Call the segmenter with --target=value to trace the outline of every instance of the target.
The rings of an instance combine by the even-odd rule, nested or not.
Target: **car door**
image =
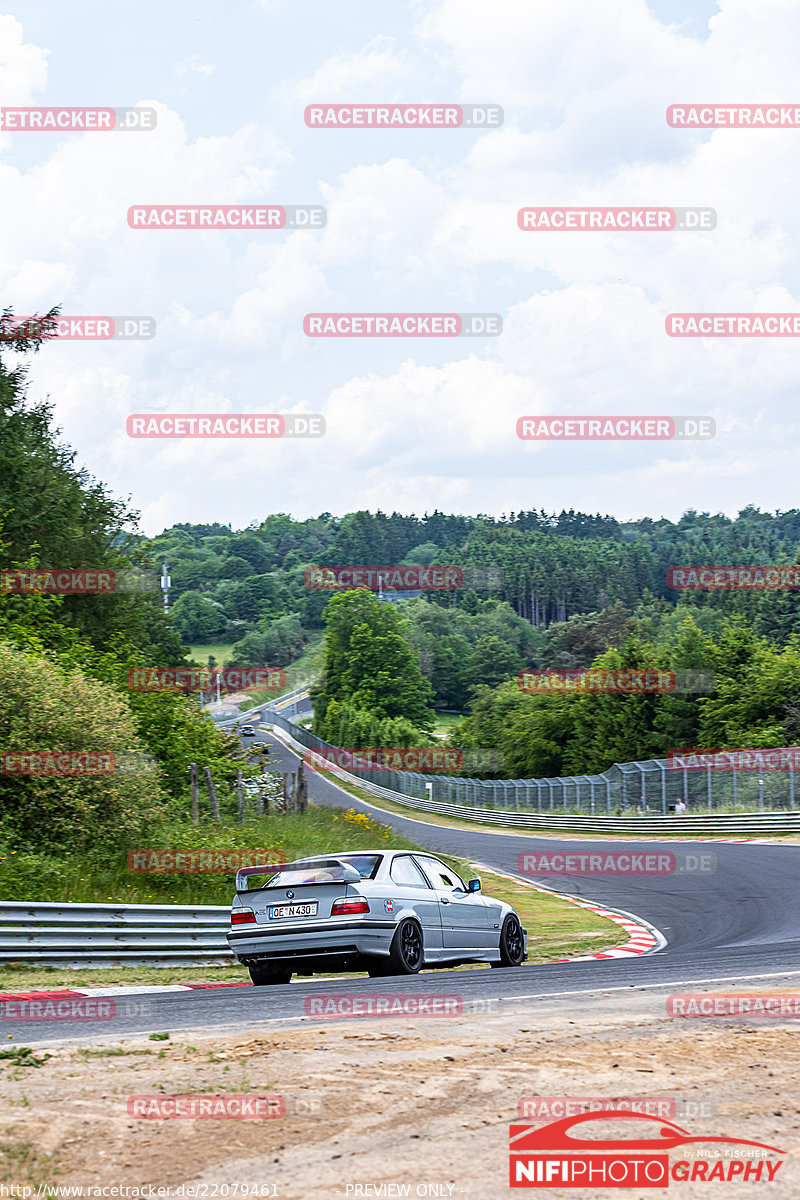
[[[455,872],[433,856],[416,854],[415,858],[426,874],[437,897],[441,919],[444,949],[466,953],[486,950],[490,942],[490,928],[489,913],[486,903],[480,893],[468,892],[463,882]]]
[[[434,957],[442,953],[442,924],[439,901],[436,893],[431,887],[428,880],[410,854],[403,854],[394,856],[389,869],[389,878],[386,886],[396,907],[406,908],[411,906],[419,919],[423,929],[423,936],[426,955]]]

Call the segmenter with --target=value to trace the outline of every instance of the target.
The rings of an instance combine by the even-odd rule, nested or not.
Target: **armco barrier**
[[[744,813],[800,813],[796,803],[795,772],[791,764],[787,770],[757,772],[732,769],[728,771],[671,769],[665,760],[653,760],[614,764],[601,774],[537,779],[481,779],[374,768],[364,772],[353,766],[350,773],[363,787],[371,783],[410,799],[475,810],[491,810],[505,813],[536,814],[538,818],[572,814],[594,817],[597,813],[624,818],[637,812],[669,814],[678,800],[686,800],[690,813],[720,816],[716,809],[730,806]],[[268,706],[262,710],[263,724],[277,727],[299,744],[299,751],[339,752],[312,732],[295,724],[287,714]]]
[[[38,966],[104,967],[117,965],[184,966],[232,965],[236,962],[224,937],[230,926],[230,908],[225,906],[139,905],[52,902],[48,903],[0,902],[0,963],[30,963]]]
[[[384,798],[409,808],[464,820],[478,821],[508,827],[600,833],[622,833],[662,837],[670,835],[706,837],[710,835],[747,838],[755,835],[800,833],[800,813],[752,813],[623,817],[619,816],[585,817],[578,815],[554,815],[550,813],[513,811],[450,803],[417,797],[383,787],[362,776],[356,776],[328,761],[322,761],[321,768],[379,798]],[[283,728],[278,738],[298,753],[308,753],[308,748]],[[278,724],[271,715],[265,717],[265,723]],[[297,729],[302,736],[307,731]]]

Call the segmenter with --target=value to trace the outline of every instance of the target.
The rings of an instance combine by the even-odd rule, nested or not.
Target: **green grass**
[[[196,645],[187,648],[190,657],[205,666],[209,656],[213,655],[220,667],[225,665],[229,661],[232,656],[233,643],[227,644],[218,644]]]
[[[0,1142],[0,1180],[4,1183],[35,1185],[39,1186],[48,1184],[58,1172],[59,1163],[57,1150],[53,1155],[48,1155],[41,1147],[31,1142],[3,1138]],[[14,1194],[20,1196],[18,1189]]]
[[[437,712],[435,722],[433,733],[436,738],[445,738],[456,724],[464,718],[461,715],[453,713],[441,713]]]
[[[53,990],[87,987],[150,985],[156,986],[180,983],[230,983],[245,984],[249,982],[249,975],[246,968],[238,964],[230,967],[155,967],[122,965],[100,968],[33,967],[26,965],[1,964],[0,969],[0,991]]]
[[[299,658],[285,668],[286,684],[283,694],[314,681],[322,669],[324,631],[315,631],[310,635],[303,653]],[[250,692],[251,700],[242,703],[241,710],[245,711],[269,700],[276,699],[279,694],[269,691],[257,691]]]
[[[230,904],[232,898],[235,870],[224,872],[145,873],[128,869],[125,852],[103,854],[100,850],[90,857],[61,857],[19,852],[0,858],[0,900],[39,900],[112,903]],[[196,829],[188,822],[155,828],[146,843],[129,849],[158,849],[278,850],[290,860],[315,854],[376,847],[403,848],[413,845],[387,827],[351,810],[332,809],[310,804],[305,814],[272,815],[248,819],[242,826],[227,818],[219,827],[207,821]]]

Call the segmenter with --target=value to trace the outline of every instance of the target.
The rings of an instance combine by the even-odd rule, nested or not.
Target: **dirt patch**
[[[5,1064],[0,1071],[0,1179],[71,1186],[140,1185],[177,1189],[180,1184],[209,1185],[198,1195],[214,1196],[213,1187],[269,1185],[283,1198],[403,1195],[402,1191],[379,1189],[381,1184],[409,1185],[409,1196],[508,1197],[508,1128],[523,1097],[650,1097],[695,1103],[698,1116],[672,1118],[695,1136],[727,1136],[765,1142],[790,1152],[766,1194],[778,1200],[788,1200],[800,1191],[800,1104],[797,1091],[797,1032],[788,1022],[768,1027],[730,1022],[665,1022],[663,995],[632,989],[623,1000],[611,993],[538,1001],[494,1016],[462,1020],[332,1021],[312,1027],[244,1031],[221,1038],[198,1035],[154,1043],[144,1038],[80,1049],[47,1047],[54,1057],[39,1069]],[[287,1097],[287,1115],[272,1119],[134,1119],[127,1111],[130,1096],[280,1094]],[[744,1185],[733,1182],[706,1189],[699,1183],[671,1183],[686,1197],[739,1195]],[[568,1196],[594,1197],[604,1192],[570,1189]]]

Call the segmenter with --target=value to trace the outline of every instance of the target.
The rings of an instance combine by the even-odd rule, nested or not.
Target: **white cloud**
[[[309,52],[305,75],[292,59],[264,97],[263,75],[241,74],[241,97],[212,136],[198,136],[192,88],[178,113],[157,97],[158,128],[148,135],[73,135],[41,143],[41,158],[0,165],[0,282],[20,313],[62,301],[66,313],[150,313],[159,321],[153,342],[48,346],[31,364],[34,394],[49,390],[81,460],[144,508],[149,532],[174,520],[228,519],[244,524],[273,508],[304,514],[366,506],[500,511],[529,506],[675,515],[686,507],[793,506],[791,457],[797,444],[795,341],[668,339],[663,322],[668,311],[800,311],[797,131],[720,130],[702,135],[666,127],[665,108],[678,100],[793,99],[800,14],[788,0],[725,0],[703,43],[658,23],[642,0],[574,0],[560,7],[534,0],[498,0],[489,11],[475,0],[429,0],[414,5],[415,33],[374,36],[344,29]],[[493,133],[448,132],[313,134],[302,127],[302,107],[313,100],[420,99],[424,91],[504,105],[507,125]],[[324,412],[329,434],[317,443],[134,443],[121,432],[128,411],[290,411]],[[591,444],[532,446],[516,439],[515,418],[528,413],[711,413],[719,426],[715,441],[674,446]],[[301,331],[305,311],[501,311],[505,332],[494,341],[310,341]],[[329,224],[320,232],[132,231],[125,224],[128,205],[201,202],[324,202]],[[521,233],[516,209],[533,204],[657,204],[714,206],[719,228],[704,234]],[[47,52],[24,45],[18,21],[0,17],[0,70],[18,104],[45,86]],[[187,78],[204,77],[206,54],[180,60]],[[222,52],[210,88],[227,77]],[[163,90],[174,84],[175,45]],[[264,28],[251,14],[242,34]]]
[[[413,77],[413,70],[407,54],[397,49],[393,38],[379,35],[356,53],[339,53],[326,60],[314,72],[278,86],[275,90],[275,97],[285,106],[294,108],[317,102],[357,102],[405,99],[403,90]]]
[[[195,55],[181,60],[176,64],[176,73],[179,79],[184,83],[190,80],[194,77],[199,77],[202,82],[206,81],[216,69],[214,64],[204,63]]]

